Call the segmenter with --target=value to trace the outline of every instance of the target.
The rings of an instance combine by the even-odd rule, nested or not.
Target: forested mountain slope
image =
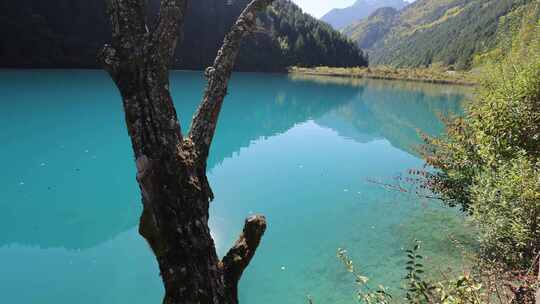
[[[467,69],[471,67],[475,57],[497,47],[499,34],[504,29],[501,25],[505,18],[522,7],[534,5],[537,0],[418,0],[399,12],[379,10],[367,19],[347,28],[344,33],[356,41],[358,45],[368,50],[371,65],[384,64],[399,67],[415,67],[428,66],[440,64],[458,69]]]
[[[0,19],[2,40],[0,38],[0,67],[27,68],[97,68],[95,57],[98,50],[104,43],[110,40],[110,28],[105,12],[105,0],[58,0],[52,1],[32,0],[0,1]],[[238,70],[267,71],[279,71],[291,65],[309,66],[314,65],[345,66],[358,66],[365,65],[366,61],[357,46],[327,25],[302,12],[299,8],[288,0],[278,0],[273,6],[259,16],[261,30],[250,39],[246,39],[236,66]],[[229,6],[228,1],[218,0],[191,1],[184,30],[184,43],[180,44],[175,57],[174,68],[202,69],[211,64],[222,41],[225,34],[249,0],[235,0]],[[149,11],[155,11],[160,0],[149,0]]]
[[[343,33],[351,38],[353,41],[357,42],[358,46],[363,49],[369,49],[379,40],[383,37],[391,30],[396,18],[399,16],[398,10],[390,7],[385,7],[377,10],[365,20],[354,23],[344,29]]]
[[[512,58],[528,58],[530,54],[536,54],[540,48],[540,1],[534,1],[526,5],[519,6],[511,12],[500,19],[496,36],[496,46],[488,51],[475,56],[473,64],[476,66],[483,65],[495,62],[496,63]]]

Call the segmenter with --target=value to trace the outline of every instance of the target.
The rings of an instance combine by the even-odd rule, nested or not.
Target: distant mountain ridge
[[[399,10],[409,4],[409,3],[403,0],[357,0],[352,6],[339,9],[333,9],[322,17],[321,18],[322,21],[326,22],[336,29],[340,30],[352,24],[368,17],[379,8],[390,7]]]
[[[351,25],[342,31],[346,35],[355,41],[362,48],[368,52],[370,64],[375,65],[388,65],[396,67],[425,67],[435,65],[442,65],[461,70],[471,68],[476,57],[497,47],[499,43],[498,38],[505,29],[502,25],[507,17],[512,15],[514,11],[537,4],[536,0],[418,0],[399,11],[388,9],[378,10],[366,19]]]

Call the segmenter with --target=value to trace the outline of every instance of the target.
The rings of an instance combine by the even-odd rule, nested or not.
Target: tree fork
[[[237,290],[240,277],[254,255],[266,228],[266,219],[262,216],[254,216],[247,219],[242,234],[221,262],[218,258],[208,225],[209,202],[214,198],[206,176],[206,163],[220,112],[241,41],[246,35],[256,30],[256,13],[271,4],[272,0],[254,0],[249,3],[225,38],[212,67],[208,68],[205,73],[208,83],[202,102],[192,122],[192,129],[184,139],[169,90],[169,70],[187,9],[187,0],[161,0],[159,16],[151,30],[146,23],[146,0],[107,0],[112,29],[112,44],[104,46],[98,58],[116,84],[122,97],[127,127],[134,153],[137,170],[137,178],[142,196],[143,210],[138,231],[147,240],[157,259],[165,289],[164,303],[169,304],[207,303],[211,304],[238,303]]]

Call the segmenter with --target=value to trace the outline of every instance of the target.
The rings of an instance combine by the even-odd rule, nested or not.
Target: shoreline
[[[423,68],[399,69],[383,67],[367,68],[342,68],[320,67],[307,68],[299,67],[291,67],[283,71],[234,71],[234,73],[257,73],[273,75],[300,75],[317,76],[362,79],[367,79],[414,82],[437,84],[467,86],[471,87],[478,85],[478,81],[474,78],[470,72],[439,71],[432,69]],[[0,67],[0,71],[101,71],[105,70],[98,68],[28,68],[24,67],[22,68]],[[170,72],[203,72],[203,70],[183,69],[171,69]],[[448,74],[450,72],[456,74]]]
[[[314,76],[341,77],[361,79],[372,79],[396,81],[403,81],[453,85],[470,86],[474,86],[478,85],[478,81],[474,78],[470,72],[439,71],[432,69],[397,69],[384,67],[368,68],[337,68],[323,67],[309,68],[291,67],[288,74],[297,74]]]

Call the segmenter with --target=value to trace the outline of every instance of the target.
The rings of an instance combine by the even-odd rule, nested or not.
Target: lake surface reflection
[[[234,76],[223,110],[208,166],[210,181],[216,196],[211,208],[211,228],[220,254],[224,253],[237,237],[246,216],[253,213],[265,213],[270,223],[261,247],[241,281],[240,297],[241,303],[304,303],[308,293],[319,303],[353,303],[354,283],[335,257],[337,247],[345,247],[362,270],[375,281],[397,289],[403,273],[403,247],[408,247],[415,238],[423,240],[430,260],[450,264],[460,257],[449,244],[448,234],[464,236],[459,214],[399,193],[389,192],[368,182],[369,178],[388,180],[422,164],[413,147],[421,143],[418,130],[435,136],[444,130],[438,115],[459,112],[466,92],[462,88],[412,83],[240,73]],[[0,209],[0,297],[8,303],[160,303],[163,291],[157,266],[147,245],[136,232],[141,206],[130,145],[125,128],[120,99],[110,79],[101,71],[26,71],[6,70],[0,72],[0,160],[2,167]],[[179,72],[172,73],[172,89],[180,119],[185,131],[201,97],[204,80],[200,72]]]

